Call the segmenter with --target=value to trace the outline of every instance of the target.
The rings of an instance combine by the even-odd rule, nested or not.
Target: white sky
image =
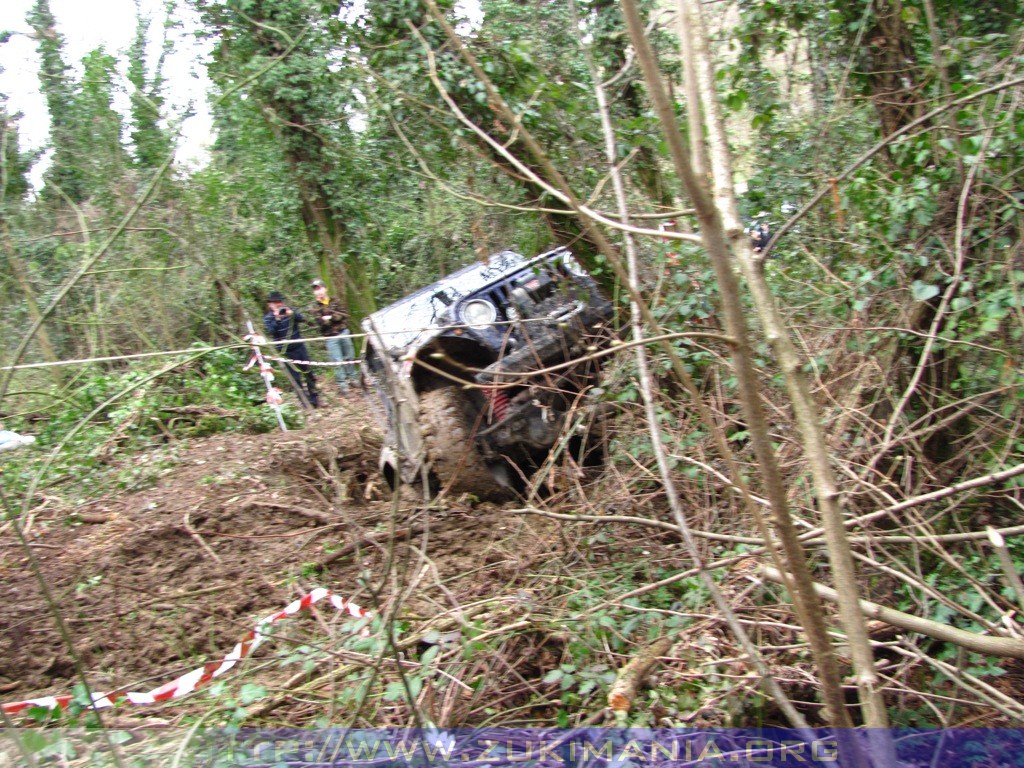
[[[127,72],[127,53],[136,31],[136,8],[150,19],[147,65],[151,70],[160,54],[163,23],[166,15],[163,0],[50,0],[50,7],[65,41],[64,60],[81,74],[81,58],[100,45],[118,60],[118,68],[122,75],[115,98],[115,105],[122,114],[128,114]],[[19,32],[0,47],[0,92],[7,96],[9,113],[24,113],[19,123],[21,148],[38,148],[47,143],[49,120],[44,99],[39,88],[36,41],[30,37],[30,28],[25,20],[34,0],[0,0],[0,30]],[[212,126],[207,107],[205,70],[198,62],[204,58],[204,50],[190,32],[196,26],[179,8],[178,15],[184,26],[169,33],[175,41],[175,48],[164,65],[166,110],[171,119],[181,115],[190,100],[194,103],[196,115],[185,122],[177,160],[194,165],[204,161],[206,147],[212,139]],[[32,176],[38,176],[40,169],[36,168]]]
[[[100,46],[117,58],[122,80],[116,84],[115,107],[126,116],[129,106],[126,76],[128,64],[127,52],[135,35],[137,11],[150,19],[147,65],[152,70],[161,52],[162,30],[166,14],[165,0],[49,0],[50,7],[65,42],[65,61],[81,75],[81,60],[89,52]],[[175,46],[164,67],[167,118],[173,120],[181,115],[191,100],[196,114],[184,124],[177,154],[178,161],[193,166],[201,165],[207,158],[207,149],[213,138],[206,94],[209,84],[202,62],[206,59],[210,44],[197,41],[192,33],[199,25],[193,13],[178,3],[176,20],[181,22],[180,28],[169,31]],[[0,0],[0,30],[17,32],[8,42],[0,45],[0,93],[6,95],[8,111],[12,114],[20,112],[19,135],[22,149],[36,149],[48,143],[49,117],[39,86],[36,42],[25,19],[35,0]],[[482,21],[478,0],[458,0],[455,7],[467,20],[464,31],[468,34]],[[37,187],[46,160],[34,166],[32,176]]]

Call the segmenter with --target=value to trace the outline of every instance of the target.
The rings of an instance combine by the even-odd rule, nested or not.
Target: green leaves
[[[160,451],[168,435],[189,437],[236,431],[266,432],[277,428],[276,417],[266,405],[264,383],[254,371],[243,372],[244,353],[220,349],[169,372],[153,381],[145,381],[151,374],[141,366],[119,373],[85,375],[79,378],[76,392],[62,403],[62,408],[35,429],[40,445],[50,447],[63,442],[63,449],[49,468],[51,483],[73,480],[84,496],[101,494],[114,488],[135,489],[153,483],[174,459]],[[28,482],[39,457],[33,452],[13,456],[6,476],[13,490]],[[300,418],[293,406],[284,407],[286,422],[295,427]],[[124,395],[82,424],[98,406],[120,392]],[[112,459],[136,454],[137,460],[125,463]]]
[[[940,289],[937,285],[924,282],[920,280],[914,280],[911,286],[911,294],[915,301],[927,301],[939,295]]]
[[[244,707],[266,697],[269,692],[266,687],[262,685],[253,683],[246,683],[241,686],[239,693],[239,701]]]
[[[734,111],[738,111],[744,107],[747,103],[749,98],[749,93],[744,89],[740,88],[731,91],[725,95],[724,100],[725,106]]]

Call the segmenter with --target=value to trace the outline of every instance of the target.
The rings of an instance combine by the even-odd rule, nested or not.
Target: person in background
[[[301,313],[287,306],[283,295],[277,291],[272,291],[267,298],[268,310],[263,319],[264,326],[271,339],[276,342],[288,341],[301,338],[299,327],[304,319]],[[304,343],[300,341],[275,346],[283,351],[285,357],[292,361],[284,365],[290,377],[311,407],[315,408],[319,407],[319,397],[316,384],[316,379],[311,367],[305,362],[310,360],[308,351]],[[303,376],[305,380],[305,389],[303,385]]]
[[[349,315],[346,305],[339,299],[330,297],[325,283],[319,279],[312,281],[312,287],[315,299],[309,312],[326,340],[326,346],[329,359],[336,363],[346,363],[355,359],[355,349],[348,329]],[[356,385],[358,373],[354,364],[343,364],[335,367],[335,377],[342,395],[348,395],[351,386]]]
[[[752,250],[756,253],[761,253],[771,239],[772,233],[766,219],[768,213],[762,210],[754,219],[747,231],[750,238]]]

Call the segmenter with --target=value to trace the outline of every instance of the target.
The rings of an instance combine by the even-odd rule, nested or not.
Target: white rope
[[[285,363],[313,366],[318,367],[339,367],[349,365],[359,365],[361,361],[357,360],[335,361],[327,362],[302,360],[268,355],[264,355],[262,359]]]
[[[103,362],[111,362],[188,354],[207,353],[224,350],[250,348],[249,342],[216,345],[205,349],[193,347],[184,349],[88,358],[83,358],[13,365],[0,366],[0,371],[10,371],[36,369],[74,365],[86,365]],[[426,326],[418,328],[383,331],[380,335],[392,335],[424,332],[430,330],[439,331],[470,328],[465,324],[454,324],[445,326]],[[308,338],[303,338],[265,342],[271,346],[279,346],[302,343],[323,342],[340,337],[336,336],[326,337],[319,336]],[[515,323],[524,323],[545,322],[548,318],[527,318],[516,321],[496,321],[488,325],[505,326]],[[350,333],[348,338],[357,339],[368,337],[368,333]],[[332,363],[309,362],[314,365],[337,365]]]
[[[155,357],[192,354],[199,352],[210,353],[222,350],[248,348],[248,343],[235,343],[231,344],[216,346],[205,349],[198,349],[194,347],[186,349],[101,357],[73,359],[36,363],[28,363],[9,366],[0,366],[0,370],[15,370],[45,368],[72,365],[83,365],[104,362],[110,362]]]

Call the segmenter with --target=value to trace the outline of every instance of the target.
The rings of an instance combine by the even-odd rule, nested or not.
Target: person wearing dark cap
[[[335,363],[343,363],[335,368],[336,381],[343,395],[348,394],[350,385],[355,385],[358,373],[354,364],[348,362],[355,360],[355,352],[348,328],[349,316],[347,308],[340,299],[330,297],[325,283],[319,279],[312,281],[314,301],[310,309],[311,316],[326,340],[326,347],[329,359]]]
[[[319,396],[316,385],[316,379],[311,367],[305,362],[310,360],[308,350],[303,342],[293,342],[289,340],[302,339],[299,327],[304,319],[300,312],[287,306],[284,295],[278,291],[273,291],[266,298],[268,310],[263,319],[264,326],[271,339],[275,342],[290,342],[276,345],[290,361],[303,361],[286,363],[285,367],[290,377],[304,397],[313,408],[319,407]],[[302,386],[305,378],[305,388]]]
[[[772,233],[765,217],[767,217],[767,212],[761,211],[755,218],[753,222],[748,228],[752,248],[755,253],[761,253],[771,239]]]

